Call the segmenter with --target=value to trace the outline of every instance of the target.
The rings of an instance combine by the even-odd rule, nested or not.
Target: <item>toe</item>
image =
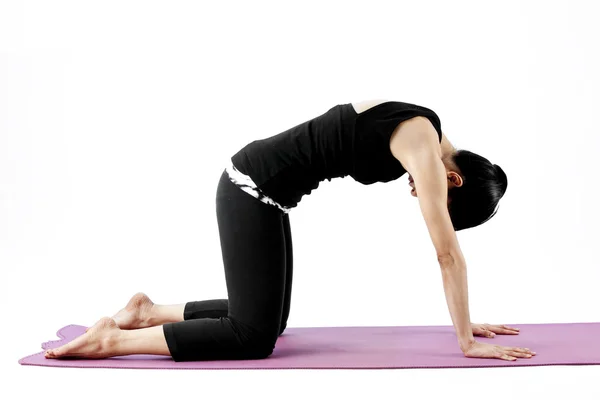
[[[119,329],[119,328],[116,322],[113,318],[106,316],[108,317],[102,317],[97,323],[98,327],[100,328]]]
[[[62,356],[66,353],[64,349],[65,345],[60,347],[48,350],[48,354],[50,358],[58,358]]]

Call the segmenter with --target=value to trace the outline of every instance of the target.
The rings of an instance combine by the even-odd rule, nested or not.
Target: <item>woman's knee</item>
[[[285,330],[287,326],[287,324],[283,323],[282,323],[281,327],[280,327],[278,335],[284,334],[283,333]]]
[[[254,336],[253,336],[243,342],[243,352],[248,358],[255,359],[261,359],[269,357],[273,352],[275,347],[276,339],[271,339],[272,335],[267,336],[263,334],[259,334]]]
[[[243,349],[243,353],[249,358],[254,358],[258,359],[262,358],[266,358],[272,354],[274,350],[276,341],[279,334],[279,329],[270,329],[266,330],[262,329],[257,329],[247,324],[235,319],[230,319],[238,334]]]

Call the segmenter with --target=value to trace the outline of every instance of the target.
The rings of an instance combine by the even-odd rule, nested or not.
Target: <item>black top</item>
[[[430,120],[438,133],[440,142],[442,137],[440,120],[436,113],[425,107],[403,102],[389,101],[375,106],[357,115],[351,103],[336,105],[320,116],[304,122],[276,135],[251,142],[231,157],[232,163],[238,170],[252,178],[262,192],[283,206],[295,207],[302,197],[318,187],[321,181],[349,175],[357,182],[367,185],[377,182],[389,182],[402,176],[406,171],[399,161],[391,153],[389,141],[393,132],[399,123],[416,116],[424,116]]]

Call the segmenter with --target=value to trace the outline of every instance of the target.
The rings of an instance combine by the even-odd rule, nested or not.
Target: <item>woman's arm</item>
[[[439,157],[429,152],[417,152],[415,155],[418,160],[413,160],[410,164],[410,173],[413,178],[418,196],[420,207],[437,254],[437,259],[441,269],[446,299],[461,349],[464,353],[474,341],[470,319],[468,303],[468,289],[466,264],[450,219],[447,206],[447,192],[448,188],[445,168]]]
[[[468,305],[468,294],[467,273],[466,266],[464,261],[457,262],[449,257],[447,261],[443,260],[440,263],[442,273],[443,283],[446,299],[453,323],[457,334],[459,345],[464,354],[475,341],[472,330]]]
[[[456,332],[461,350],[465,352],[474,341],[468,305],[468,290],[466,264],[456,236],[448,211],[447,195],[448,187],[446,170],[441,158],[437,134],[434,128],[427,119],[417,117],[402,123],[392,137],[390,144],[392,152],[413,178],[418,196],[421,211],[428,229],[442,273],[443,282],[447,303]]]

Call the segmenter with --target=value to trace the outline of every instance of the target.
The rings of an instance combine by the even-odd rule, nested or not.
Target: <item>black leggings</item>
[[[278,337],[285,330],[290,309],[292,278],[292,245],[289,216],[273,205],[266,204],[242,190],[231,181],[224,170],[218,184],[216,196],[216,209],[226,281],[228,299],[194,301],[186,303],[184,311],[184,321],[163,324],[163,330],[173,361],[186,361],[265,358],[272,354]]]

